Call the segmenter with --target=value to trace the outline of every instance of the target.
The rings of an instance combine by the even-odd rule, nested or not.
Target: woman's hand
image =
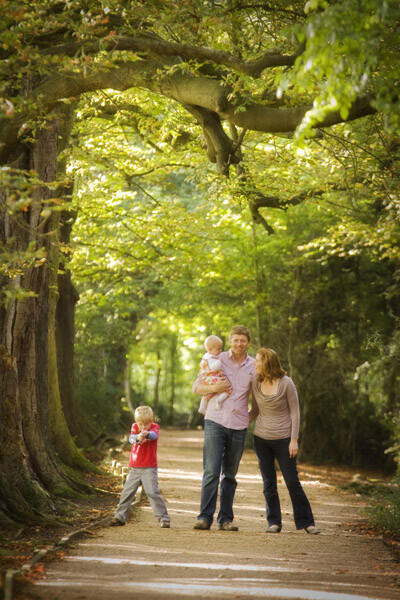
[[[291,438],[289,445],[289,452],[290,458],[294,458],[297,456],[298,452],[298,442],[297,438]]]
[[[249,422],[250,422],[259,415],[259,410],[258,405],[253,395],[252,399],[252,403],[251,408],[248,413],[249,418]]]

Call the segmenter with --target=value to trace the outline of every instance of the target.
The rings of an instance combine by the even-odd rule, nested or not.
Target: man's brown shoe
[[[210,528],[210,523],[205,519],[201,518],[200,520],[199,518],[194,526],[194,529],[199,530],[209,530]]]
[[[226,521],[225,522],[219,525],[219,530],[228,531],[238,531],[239,528],[236,526],[231,523],[233,522]]]

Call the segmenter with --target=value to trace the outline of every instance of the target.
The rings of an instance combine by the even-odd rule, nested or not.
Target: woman
[[[250,420],[257,417],[254,432],[254,446],[263,480],[263,491],[266,503],[268,526],[267,533],[277,533],[281,531],[282,524],[280,503],[277,486],[277,478],[274,460],[277,459],[291,498],[296,529],[303,529],[310,534],[317,534],[321,531],[315,526],[311,507],[298,478],[297,463],[299,423],[300,417],[298,395],[292,379],[288,377],[282,367],[278,356],[274,350],[266,348],[260,348],[257,352],[255,364],[256,376],[252,383],[253,401],[252,408],[250,412]]]

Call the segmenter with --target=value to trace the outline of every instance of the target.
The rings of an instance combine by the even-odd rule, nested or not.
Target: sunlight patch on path
[[[78,561],[99,562],[103,564],[119,564],[126,565],[167,567],[190,568],[213,570],[253,571],[262,572],[260,571],[289,572],[292,570],[283,567],[273,566],[260,566],[240,564],[220,564],[192,563],[174,562],[152,561],[138,560],[123,558],[115,558],[75,556],[65,558],[68,561]]]
[[[108,543],[106,547],[123,550],[126,549],[132,552],[160,553],[169,554],[176,554],[180,556],[183,554],[190,554],[203,555],[209,557],[215,555],[219,556],[232,557],[236,556],[232,553],[222,552],[220,551],[214,552],[207,550],[202,551],[196,548],[192,550],[179,548],[178,550],[169,549],[163,549],[157,546],[149,546],[141,544],[120,544],[122,543],[112,544]],[[279,557],[264,554],[262,560],[280,562],[285,562],[291,559]],[[87,542],[89,543],[81,543],[80,546],[85,547],[104,548],[104,544]],[[246,558],[259,558],[258,554],[249,556],[246,552]]]
[[[243,591],[245,595],[261,598],[286,598],[308,600],[378,600],[375,598],[349,594],[325,592],[318,590],[279,588],[280,587],[269,588],[254,586]],[[179,595],[188,595],[189,593],[199,595],[199,593],[213,597],[217,594],[232,597],[233,593],[240,594],[240,590],[237,586],[217,585],[208,585],[193,583],[171,582],[163,581],[159,584],[149,583],[138,583],[137,588],[161,593],[166,592],[172,592]]]
[[[168,469],[158,468],[159,477],[162,479],[165,474],[169,476],[172,474],[174,477],[174,479],[188,479],[196,481],[201,481],[203,476],[196,472],[190,472],[179,470]]]
[[[131,559],[127,557],[117,558],[118,557],[86,556],[68,556],[65,560],[69,562],[75,562],[100,563],[106,565],[111,565],[153,567],[163,567],[185,569],[193,569],[231,571],[237,572],[241,571],[262,573],[263,572],[300,574],[304,571],[303,566],[298,565],[296,559],[293,560],[294,564],[288,567],[284,567],[275,565],[268,566],[264,565],[256,565],[232,563],[217,563],[181,562],[154,560],[147,560]],[[324,576],[327,572],[313,568],[312,573],[319,576]],[[396,573],[389,571],[380,573],[381,577],[387,576],[391,577]],[[358,575],[368,575],[368,571],[363,572],[358,569]]]
[[[201,481],[203,476],[197,472],[189,471],[185,471],[178,469],[159,468],[159,473],[160,479],[167,475],[173,475],[175,479],[188,479],[192,480]],[[259,484],[262,480],[261,475],[257,474],[255,475],[250,475],[238,473],[236,478],[238,482],[253,482]],[[329,484],[318,481],[301,480],[301,484],[304,486],[317,486],[325,488],[333,487]],[[283,478],[278,476],[278,483],[282,483]]]
[[[243,589],[237,585],[240,580],[234,580],[234,585],[229,585],[216,579],[208,583],[199,583],[192,580],[167,580],[161,579],[153,582],[134,582],[124,581],[102,582],[101,587],[120,591],[129,590],[148,592],[163,595],[168,594],[195,597],[234,597],[238,595],[249,597],[265,598],[303,600],[379,600],[375,597],[335,592],[326,592],[319,590],[295,588],[271,587],[250,584],[255,583],[274,583],[270,580],[241,580],[247,586]],[[96,584],[92,581],[70,581],[66,579],[59,579],[53,582],[39,581],[35,585],[46,587],[59,587],[63,588],[74,587],[92,587]]]
[[[243,590],[244,595],[262,598],[286,598],[308,600],[377,600],[376,598],[335,592],[325,592],[318,590],[279,588],[252,586]],[[208,596],[225,595],[232,597],[232,594],[240,594],[240,590],[237,586],[219,585],[211,585],[195,583],[189,583],[160,581],[160,584],[150,583],[138,583],[138,589],[149,590],[160,593],[167,592],[172,592],[179,595],[197,594],[201,593]]]

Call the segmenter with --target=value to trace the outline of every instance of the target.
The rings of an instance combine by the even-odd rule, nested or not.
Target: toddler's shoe
[[[166,519],[161,519],[160,522],[160,527],[163,528],[170,528],[170,521]]]
[[[124,526],[125,524],[126,523],[121,521],[115,517],[113,517],[110,521],[109,525],[112,526]]]

